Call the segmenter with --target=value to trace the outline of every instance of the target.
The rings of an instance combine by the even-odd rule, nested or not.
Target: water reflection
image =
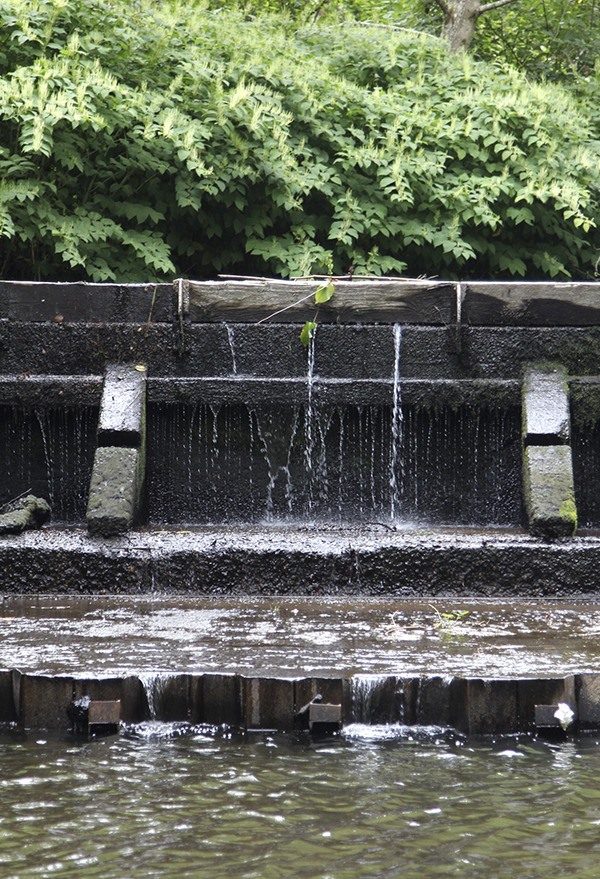
[[[353,735],[317,744],[280,737],[232,737],[198,729],[185,736],[161,736],[156,726],[154,732],[86,742],[0,737],[1,787],[0,874],[7,879],[56,876],[123,877],[184,877],[262,879],[297,876],[313,879],[367,879],[499,876],[510,879],[566,874],[582,879],[596,877],[599,850],[600,793],[596,782],[600,768],[600,748],[595,740],[550,745],[522,739],[472,744],[436,730],[424,738],[402,732],[375,740],[355,729]]]

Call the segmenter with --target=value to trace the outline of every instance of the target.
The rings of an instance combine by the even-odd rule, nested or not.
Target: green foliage
[[[586,100],[552,85],[532,85],[516,73],[448,55],[441,40],[429,36],[348,26],[339,40],[339,29],[312,25],[301,28],[279,17],[248,21],[245,13],[213,12],[199,5],[192,16],[188,4],[83,0],[0,0],[0,270],[3,277],[24,277],[146,280],[176,275],[211,276],[220,271],[289,275],[361,273],[397,273],[511,277],[590,277],[598,251],[598,143],[582,109]]]
[[[572,80],[578,76],[593,76],[595,63],[600,53],[600,0],[531,0],[527,3],[517,2],[480,17],[472,49],[477,57],[490,60],[502,59],[537,79]]]

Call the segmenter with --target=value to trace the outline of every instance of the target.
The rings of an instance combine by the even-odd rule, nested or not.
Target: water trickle
[[[313,481],[314,429],[313,392],[315,377],[314,373],[317,327],[315,326],[310,336],[308,347],[307,386],[307,396],[305,422],[305,463],[308,487],[308,510],[311,511],[313,507]]]
[[[231,354],[232,362],[232,375],[238,375],[237,367],[235,345],[235,341],[234,330],[232,326],[226,323],[225,326],[227,334],[228,342]]]
[[[376,724],[381,723],[403,723],[405,719],[404,714],[404,689],[403,680],[396,676],[386,676],[370,674],[360,674],[353,677],[351,681],[351,692],[352,720],[356,723]]]
[[[402,328],[400,324],[394,324],[394,360],[393,383],[392,428],[390,468],[390,517],[394,521],[399,504],[399,484],[402,480],[402,463],[400,453],[402,438],[403,418],[401,400],[400,367],[401,358]]]
[[[170,682],[178,677],[176,674],[164,673],[151,673],[139,675],[139,679],[143,687],[147,702],[151,721],[154,720],[164,719],[164,700],[167,689]]]

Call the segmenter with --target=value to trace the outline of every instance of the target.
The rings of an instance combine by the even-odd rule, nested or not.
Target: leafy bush
[[[341,41],[337,30],[321,26],[300,28],[278,17],[249,21],[236,12],[189,11],[189,5],[59,0],[0,1],[0,231],[2,276],[142,280],[180,275],[209,276],[221,270],[279,274],[340,273],[353,266],[357,272],[545,277],[590,275],[598,250],[598,145],[577,99],[555,85],[532,85],[516,73],[449,56],[442,42],[431,36],[346,27]]]

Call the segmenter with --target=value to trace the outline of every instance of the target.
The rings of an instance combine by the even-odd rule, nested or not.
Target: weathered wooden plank
[[[318,319],[320,323],[353,322],[380,322],[446,325],[452,322],[455,311],[455,285],[450,281],[368,281],[336,282],[334,298],[318,307]],[[303,322],[314,318],[316,311],[313,295],[319,282],[264,280],[243,281],[230,281],[184,282],[186,295],[189,299],[189,319],[194,322],[230,321],[235,322],[253,322],[269,319],[277,323]]]
[[[462,284],[462,323],[469,325],[506,326],[585,326],[600,325],[600,282],[555,283],[551,282],[484,282]]]
[[[59,323],[84,322],[96,323],[127,322],[143,324],[151,322],[169,322],[174,319],[173,296],[172,286],[168,284],[126,284],[120,285],[83,283],[49,283],[22,281],[0,281],[0,317],[23,322],[44,322],[51,321]]]

